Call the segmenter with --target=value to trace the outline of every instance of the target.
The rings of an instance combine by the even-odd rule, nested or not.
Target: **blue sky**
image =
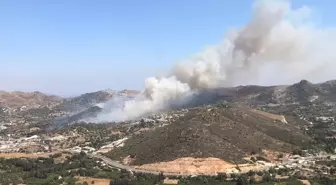
[[[68,96],[107,88],[116,89],[142,89],[144,78],[166,71],[177,61],[188,57],[200,51],[206,46],[218,43],[223,37],[226,30],[243,25],[248,21],[251,11],[251,0],[150,0],[125,0],[121,1],[113,0],[57,0],[0,0],[0,90],[40,91],[55,94]],[[334,10],[336,3],[329,0],[294,0],[294,7],[308,5],[321,14],[320,25],[333,24]]]

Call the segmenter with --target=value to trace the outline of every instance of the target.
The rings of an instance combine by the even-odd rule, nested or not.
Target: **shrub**
[[[280,159],[283,158],[284,154],[283,156],[283,153],[280,153],[276,156]]]
[[[265,173],[262,179],[264,182],[270,182],[274,179],[273,178],[269,173]]]
[[[242,175],[237,179],[236,184],[237,185],[248,185],[249,184],[248,179],[245,175]]]

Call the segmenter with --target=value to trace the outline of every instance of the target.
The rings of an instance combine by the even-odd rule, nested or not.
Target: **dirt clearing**
[[[109,185],[110,181],[110,179],[93,178],[92,178],[90,177],[75,177],[78,178],[78,181],[76,182],[81,183],[87,182],[88,184],[101,185]]]

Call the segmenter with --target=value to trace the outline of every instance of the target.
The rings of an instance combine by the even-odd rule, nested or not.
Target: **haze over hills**
[[[190,167],[185,160],[197,159],[203,160],[206,165],[212,157],[217,160],[216,164],[223,160],[231,166],[236,163],[246,163],[246,159],[253,155],[264,155],[266,159],[265,151],[272,152],[276,155],[283,153],[287,154],[299,149],[328,147],[325,143],[329,137],[336,136],[334,125],[336,110],[336,80],[316,84],[303,80],[292,85],[262,86],[253,85],[223,88],[204,89],[196,92],[181,104],[174,104],[166,109],[145,114],[133,119],[116,122],[98,122],[101,124],[91,124],[109,112],[116,102],[115,108],[140,96],[138,91],[99,91],[65,99],[59,99],[51,101],[47,98],[41,100],[40,96],[50,97],[42,94],[35,96],[40,106],[20,108],[28,103],[24,101],[14,107],[2,106],[0,114],[1,126],[0,134],[7,135],[14,132],[17,138],[30,136],[46,138],[53,137],[70,138],[52,141],[54,150],[59,150],[79,146],[93,147],[98,151],[107,151],[104,155],[114,160],[125,162],[126,165],[135,165],[144,170],[154,170],[178,172],[178,168],[170,169],[169,166],[179,165],[182,170]],[[13,149],[8,146],[5,150],[42,151],[44,143],[38,142],[33,150],[20,145],[13,144]],[[204,171],[203,167],[197,167],[198,162],[194,160],[192,168],[198,169],[193,173],[216,173],[222,169]],[[31,97],[27,102],[32,102]]]
[[[120,91],[106,90],[102,90],[97,92],[87,93],[76,97],[68,98],[62,98],[62,97],[46,95],[40,92],[8,92],[2,91],[0,95],[1,96],[0,113],[1,123],[26,122],[23,120],[30,119],[30,125],[37,124],[41,126],[44,125],[48,127],[57,128],[65,126],[83,119],[91,118],[96,116],[93,111],[98,109],[98,114],[101,110],[101,108],[97,107],[99,104],[107,102],[109,100],[121,97],[135,96],[139,92],[132,90],[124,90]]]
[[[305,80],[303,80],[292,85],[266,86],[258,86],[254,85],[222,88],[206,89],[198,91],[190,96],[181,104],[172,104],[164,110],[180,108],[189,108],[197,106],[213,104],[220,100],[232,102],[237,102],[241,104],[252,106],[262,104],[268,104],[283,105],[297,103],[307,103],[311,102],[318,103],[322,103],[328,101],[334,101],[336,98],[336,79],[322,83],[314,84]],[[16,92],[9,93],[2,91],[1,94],[2,102],[1,107],[8,108],[19,108],[26,105],[27,109],[47,106],[51,106],[50,111],[55,112],[65,112],[70,116],[67,121],[62,120],[67,124],[81,121],[99,122],[100,117],[105,117],[110,111],[123,105],[124,102],[136,99],[140,92],[127,90],[119,91],[104,90],[95,92],[88,93],[72,98],[63,98],[55,96],[50,96],[37,92],[32,93]],[[147,114],[145,114],[134,118],[135,120]],[[158,113],[156,110],[151,113]],[[110,120],[104,120],[108,122]]]
[[[54,96],[46,95],[42,93],[37,91],[33,92],[24,92],[16,91],[12,92],[0,91],[0,107],[8,107],[15,108],[25,106],[29,107],[40,106],[44,106],[52,104],[55,104],[62,101],[64,99],[58,96]]]

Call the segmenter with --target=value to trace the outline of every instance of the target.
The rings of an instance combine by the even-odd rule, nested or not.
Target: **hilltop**
[[[47,95],[37,91],[33,92],[24,92],[16,91],[12,92],[0,91],[0,107],[17,108],[24,106],[28,108],[43,106],[51,105],[59,103],[64,99],[60,97],[59,96]]]
[[[290,104],[297,103],[301,104],[310,103],[320,103],[324,101],[336,101],[336,80],[326,81],[326,82],[314,84],[306,80],[301,80],[301,81],[292,85],[265,86],[247,85],[249,86],[241,86],[229,88],[219,88],[212,91],[215,95],[217,99],[224,99],[226,100],[244,103],[251,105],[276,104]]]

